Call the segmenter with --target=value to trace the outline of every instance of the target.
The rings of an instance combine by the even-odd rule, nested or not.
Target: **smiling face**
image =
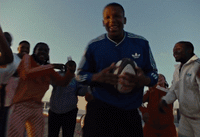
[[[38,46],[35,51],[35,53],[34,53],[38,60],[41,64],[44,64],[47,59],[48,59],[49,55],[49,50],[48,46],[44,45],[45,44],[42,44],[38,45]]]
[[[175,44],[173,51],[173,55],[177,63],[178,62],[185,63],[187,60],[187,51],[184,45],[180,43],[176,43],[178,44]]]
[[[30,45],[27,43],[21,43],[18,48],[18,54],[22,59],[23,55],[28,54],[29,54],[30,50]]]
[[[103,12],[103,24],[106,29],[108,33],[108,37],[114,41],[116,42],[120,42],[123,38],[124,36],[124,32],[123,27],[124,29],[124,24],[126,24],[126,18],[124,17],[124,13],[122,9],[120,8],[122,7],[116,6],[111,6],[113,5],[106,7],[105,8]]]
[[[159,74],[158,77],[159,75],[158,80],[157,86],[158,85],[162,87],[165,87],[165,82],[166,84],[165,77],[163,75]]]

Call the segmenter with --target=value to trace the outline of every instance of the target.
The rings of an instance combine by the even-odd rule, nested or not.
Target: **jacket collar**
[[[193,55],[183,66],[191,63],[197,60],[198,58],[198,56],[197,55]],[[180,65],[182,64],[177,64],[176,63],[175,68],[180,68]]]
[[[124,40],[126,36],[126,32],[124,30],[124,36],[122,40],[118,43],[117,43],[108,37],[108,34],[106,34],[106,37],[112,42],[116,44],[116,46],[120,45]]]

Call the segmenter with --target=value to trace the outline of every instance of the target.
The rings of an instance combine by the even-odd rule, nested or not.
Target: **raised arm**
[[[64,86],[68,85],[71,80],[74,76],[74,72],[71,72],[70,69],[67,71],[64,77],[59,75],[53,68],[54,68],[54,65],[51,64],[47,65],[42,65],[37,67],[31,68],[31,56],[26,54],[27,55],[24,55],[22,60],[19,66],[18,71],[20,71],[20,77],[25,80],[25,79],[29,78],[33,78],[47,76],[48,74],[51,78],[52,82],[56,85],[60,86]]]
[[[74,72],[71,72],[70,69],[68,69],[64,76],[64,77],[59,75],[57,72],[53,71],[53,73],[51,73],[51,79],[54,84],[60,86],[67,86],[75,75],[74,76]]]
[[[40,76],[50,75],[48,74],[52,73],[54,66],[50,64],[48,65],[42,65],[37,67],[31,68],[31,56],[27,54],[25,55],[24,55],[18,69],[20,71],[19,73],[21,78],[25,79],[28,78],[35,78],[39,76],[42,77]]]
[[[11,49],[8,45],[3,33],[1,27],[0,28],[0,65],[5,65],[11,63],[13,60],[13,54]]]

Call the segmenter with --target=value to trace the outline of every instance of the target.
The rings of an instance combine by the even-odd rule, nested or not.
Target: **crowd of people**
[[[50,100],[50,106],[48,120],[48,137],[55,137],[59,135],[59,131],[62,126],[63,137],[73,137],[78,109],[77,104],[78,101],[77,96],[85,96],[87,102],[83,130],[83,137],[176,137],[200,137],[200,59],[194,54],[194,47],[191,42],[185,41],[181,41],[175,44],[173,51],[173,55],[176,61],[181,63],[175,67],[172,84],[169,89],[164,74],[159,74],[156,65],[148,40],[143,37],[124,30],[124,26],[127,21],[124,8],[119,3],[110,3],[103,8],[103,25],[107,32],[90,41],[88,44],[77,69],[77,75],[75,75],[76,67],[76,63],[71,59],[65,64],[51,64],[49,55],[50,47],[45,42],[39,42],[35,45],[32,55],[29,55],[30,48],[30,44],[27,40],[20,41],[18,48],[18,53],[13,53],[10,47],[12,44],[12,36],[7,32],[3,33],[0,27],[0,97],[1,101],[0,116],[0,137],[22,137],[26,134],[31,137],[43,137],[44,131],[44,124],[43,109],[41,100],[48,89],[50,85],[54,86]],[[136,62],[136,74],[134,75],[127,72],[120,76],[113,73],[113,69],[116,69],[115,63],[124,58],[129,58]],[[174,123],[173,110],[173,102],[177,99],[179,100],[181,116],[177,133]],[[128,93],[120,93],[114,86],[119,83],[124,87],[133,89]],[[150,87],[143,97],[145,86]],[[142,127],[141,119],[146,123]],[[148,106],[142,105],[148,101]],[[142,118],[139,112],[142,111]],[[59,68],[59,71],[54,70]]]

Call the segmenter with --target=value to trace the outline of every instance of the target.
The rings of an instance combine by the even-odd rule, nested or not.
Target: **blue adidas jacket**
[[[85,52],[79,65],[78,70],[77,80],[85,84],[92,84],[93,88],[92,89],[92,93],[94,97],[116,107],[128,110],[137,108],[141,105],[143,96],[143,88],[133,90],[139,90],[136,92],[125,94],[119,93],[112,85],[106,84],[102,84],[100,85],[96,83],[94,86],[91,82],[92,75],[99,72],[105,68],[110,66],[113,62],[117,62],[123,58],[130,58],[134,60],[137,64],[144,72],[146,76],[150,77],[151,81],[149,86],[153,86],[157,83],[158,77],[156,65],[147,40],[140,36],[127,32],[125,32],[124,39],[118,44],[108,38],[107,34],[104,34],[91,41],[88,45]]]

